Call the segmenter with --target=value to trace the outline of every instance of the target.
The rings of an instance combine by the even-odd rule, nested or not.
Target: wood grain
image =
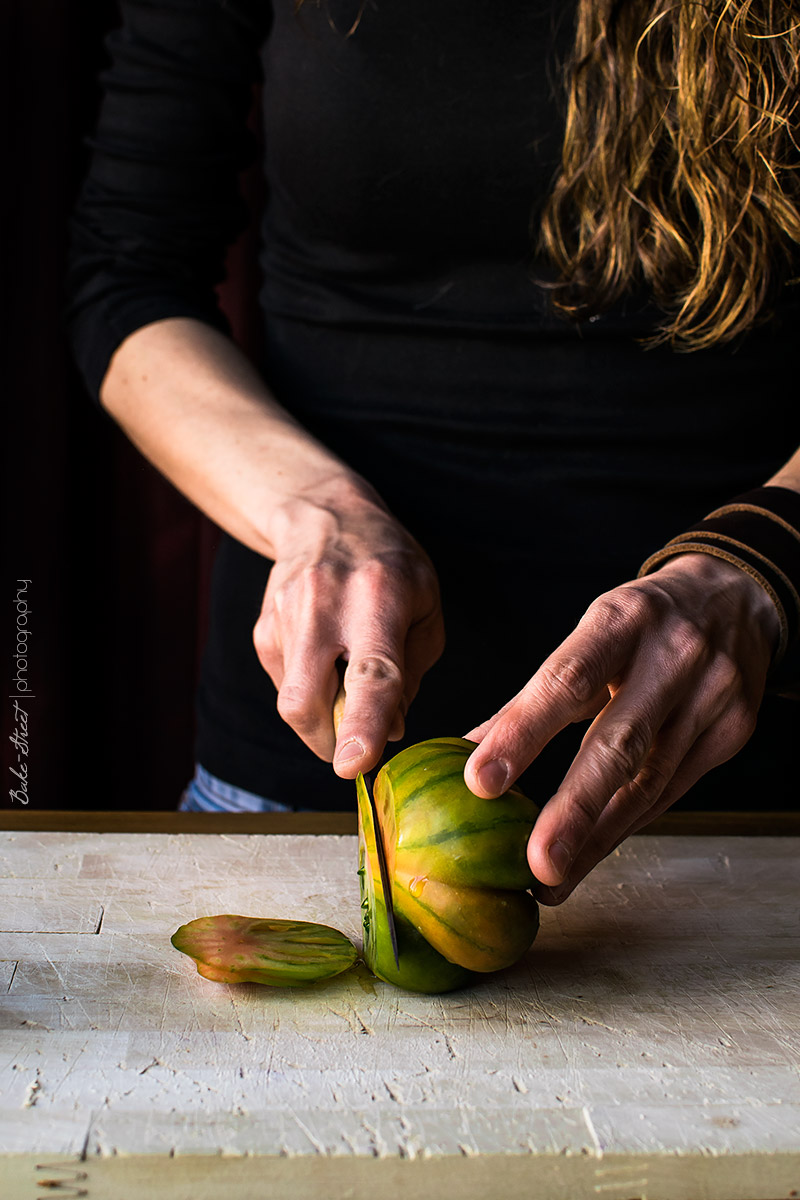
[[[354,837],[324,835],[65,833],[21,831],[0,837],[0,919],[0,927],[39,925],[35,932],[0,932],[0,1120],[4,1198],[41,1196],[39,1163],[87,1174],[80,1184],[94,1200],[124,1196],[260,1197],[367,1196],[401,1187],[404,1200],[457,1186],[461,1200],[500,1195],[506,1200],[592,1195],[610,1200],[775,1200],[800,1190],[800,947],[798,838],[638,837],[619,848],[562,907],[543,911],[542,934],[522,962],[467,991],[434,998],[398,991],[359,970],[303,991],[210,983],[168,944],[174,928],[193,917],[221,912],[318,920],[358,937],[359,908]]]

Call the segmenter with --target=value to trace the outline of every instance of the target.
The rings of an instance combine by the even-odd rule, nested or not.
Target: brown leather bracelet
[[[668,559],[687,552],[705,553],[720,558],[745,571],[766,591],[774,603],[780,619],[781,632],[779,644],[772,662],[771,671],[800,649],[800,494],[788,488],[767,486],[755,489],[736,497],[729,503],[713,511],[648,558],[638,572],[638,579],[646,576]]]

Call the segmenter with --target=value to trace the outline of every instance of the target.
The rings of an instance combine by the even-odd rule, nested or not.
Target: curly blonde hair
[[[690,351],[729,341],[767,319],[780,286],[800,281],[790,277],[800,239],[800,148],[797,141],[800,98],[800,0],[577,0],[574,44],[563,70],[566,116],[561,166],[531,239],[557,269],[559,280],[539,283],[549,289],[556,312],[577,320],[603,311],[643,283],[665,316],[646,346],[668,343],[676,350]],[[362,0],[348,36],[356,32],[368,0]]]
[[[579,317],[602,311],[642,280],[666,316],[648,345],[669,342],[675,350],[695,350],[730,340],[766,318],[779,286],[788,282],[794,249],[800,242],[798,117],[800,57],[800,4],[795,0],[578,0],[574,48],[564,71],[567,109],[561,168],[546,205],[539,230],[540,246],[560,270],[561,282],[553,285],[553,302],[564,315]]]

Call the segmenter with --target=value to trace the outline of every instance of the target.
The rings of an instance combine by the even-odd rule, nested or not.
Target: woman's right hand
[[[318,757],[332,762],[337,774],[347,779],[376,765],[387,740],[397,740],[403,736],[405,715],[424,674],[436,661],[444,648],[444,632],[437,577],[428,556],[367,485],[331,481],[332,487],[311,492],[284,505],[271,530],[276,555],[253,636],[257,656],[278,690],[278,712]],[[337,740],[331,710],[340,682],[337,662],[344,658],[346,702]]]
[[[274,562],[253,637],[259,660],[278,688],[280,714],[316,754],[333,763],[338,774],[348,779],[376,764],[387,739],[402,737],[404,716],[422,677],[443,651],[444,636],[437,578],[428,556],[389,512],[372,487],[310,433],[275,399],[252,364],[224,334],[193,318],[167,318],[142,327],[126,338],[113,357],[102,386],[102,404],[146,457],[218,526],[256,553]],[[336,659],[347,659],[347,698],[337,745],[331,710],[339,683]]]

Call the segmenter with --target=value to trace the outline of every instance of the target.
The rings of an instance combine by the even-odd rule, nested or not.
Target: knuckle
[[[604,806],[599,800],[593,800],[586,794],[580,791],[575,791],[567,797],[567,809],[569,816],[569,824],[575,844],[584,846],[591,836],[597,821]]]
[[[646,627],[652,624],[662,616],[664,611],[664,598],[661,593],[644,586],[638,584],[621,590],[622,603],[627,621]]]
[[[364,589],[371,595],[382,594],[388,589],[392,589],[403,576],[398,566],[389,558],[384,557],[371,559],[361,565],[358,571],[359,580]]]
[[[444,652],[446,645],[446,638],[443,630],[440,630],[436,636],[431,641],[427,661],[429,667],[434,665],[441,657]]]
[[[282,719],[299,733],[310,733],[317,727],[317,717],[311,705],[309,693],[300,687],[294,686],[283,686],[279,692],[277,702],[278,712]]]
[[[612,592],[602,595],[596,599],[587,611],[595,621],[614,632],[627,628],[633,623],[647,625],[653,621],[659,608],[657,597],[648,590],[637,586],[616,589]]]
[[[673,773],[666,765],[651,758],[634,777],[627,786],[627,794],[633,809],[633,815],[637,817],[642,815],[654,805],[665,789]]]
[[[306,566],[302,573],[302,590],[304,603],[313,607],[321,605],[324,601],[329,600],[341,577],[341,572],[337,565],[327,560],[320,560]],[[294,589],[286,589],[283,597],[284,603],[288,601],[295,602]]]
[[[586,611],[583,620],[611,627],[613,629],[619,627],[625,619],[625,613],[616,593],[607,593],[596,598],[590,605]]]
[[[708,654],[708,643],[703,633],[697,625],[689,619],[683,617],[675,620],[669,632],[667,640],[667,652],[671,662],[686,671],[692,671]]]
[[[444,627],[441,621],[437,621],[433,625],[427,638],[427,642],[428,658],[431,664],[439,659],[445,648],[446,642],[446,636]]]
[[[717,694],[730,696],[740,694],[744,691],[744,677],[740,666],[727,654],[722,654],[717,656],[709,671],[709,681]]]
[[[598,733],[595,740],[595,746],[601,757],[614,771],[615,776],[630,780],[636,776],[642,763],[650,748],[651,742],[650,731],[644,725],[637,723],[623,724]]]
[[[359,657],[350,662],[346,671],[345,680],[345,686],[361,683],[386,685],[395,688],[402,687],[403,673],[397,662],[388,655],[375,653]]]
[[[278,650],[272,622],[261,618],[252,629],[252,640],[256,654],[261,664],[269,670],[275,663]]]
[[[743,748],[755,731],[757,722],[757,713],[748,703],[743,701],[730,706],[727,710],[705,734],[702,743],[703,770],[706,771],[729,760]]]
[[[757,714],[750,705],[742,701],[733,706],[728,719],[729,738],[733,748],[733,753],[738,752],[750,739],[755,731],[757,723]]]
[[[406,636],[405,655],[407,673],[411,675],[428,670],[441,656],[446,646],[446,634],[440,613],[435,612],[413,623],[409,628]]]
[[[575,704],[587,705],[597,692],[600,685],[593,675],[587,663],[581,659],[573,658],[563,658],[544,664],[541,669],[541,679],[549,691],[556,695],[564,695]]]
[[[395,550],[382,552],[367,560],[359,570],[365,579],[373,579],[378,585],[383,584],[387,581],[403,581],[416,574],[415,563],[409,560],[409,556],[404,552]]]
[[[266,622],[259,620],[253,628],[252,635],[253,644],[257,654],[261,658],[270,652],[272,643]]]
[[[404,602],[414,608],[430,611],[438,607],[439,597],[438,583],[434,573],[425,561],[402,552],[383,553],[364,564],[359,573],[361,585],[371,599],[384,601],[387,595],[405,598]]]

